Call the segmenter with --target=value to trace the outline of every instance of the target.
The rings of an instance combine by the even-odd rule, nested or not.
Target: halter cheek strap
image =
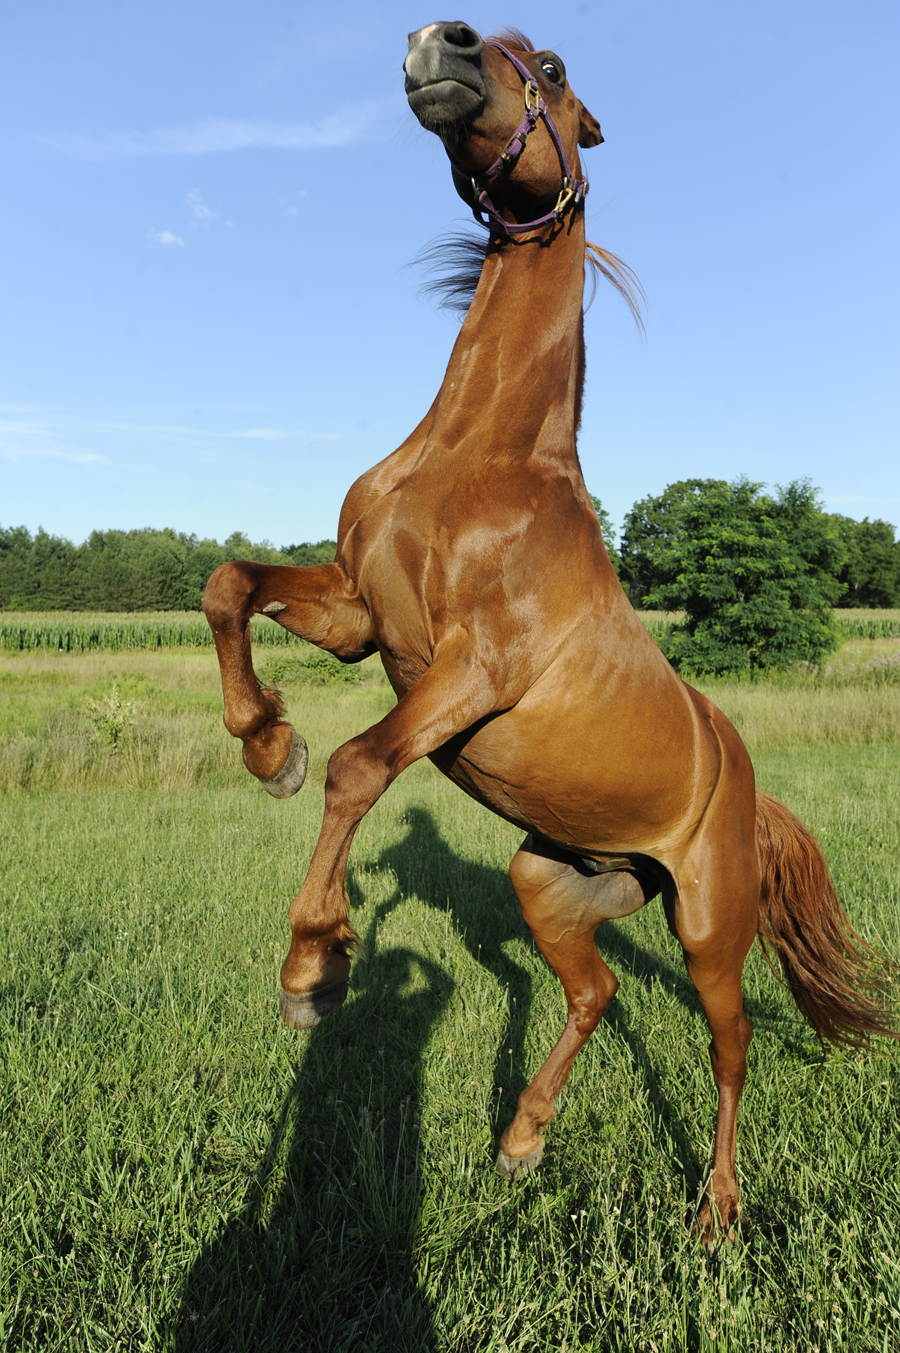
[[[523,80],[526,114],[500,155],[490,167],[479,176],[470,176],[474,197],[473,211],[477,220],[486,225],[491,223],[483,220],[482,211],[507,235],[519,234],[562,219],[569,207],[581,203],[589,188],[588,178],[574,179],[558,129],[546,104],[540,95],[539,86],[529,70],[515,55],[499,42],[491,41],[489,45],[496,47],[513,65]],[[513,166],[525,148],[527,139],[542,118],[556,149],[563,175],[563,184],[554,208],[541,217],[526,223],[511,223],[506,221],[495,208],[485,186],[502,172]],[[454,167],[463,178],[467,176],[454,163]]]

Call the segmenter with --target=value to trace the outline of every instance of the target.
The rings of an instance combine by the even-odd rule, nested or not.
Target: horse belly
[[[711,738],[701,737],[680,693],[659,692],[651,702],[597,700],[596,705],[527,698],[467,737],[453,741],[431,758],[445,774],[472,797],[515,824],[562,845],[587,852],[633,851],[659,856],[692,834],[715,785],[719,766]]]

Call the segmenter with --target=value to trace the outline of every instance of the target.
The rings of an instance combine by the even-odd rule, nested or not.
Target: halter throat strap
[[[479,176],[467,176],[453,163],[461,177],[470,177],[474,196],[473,213],[480,224],[489,225],[491,221],[506,234],[511,236],[561,221],[569,208],[580,204],[589,189],[587,177],[574,179],[560,135],[550,112],[540,93],[539,85],[527,67],[509,50],[499,42],[489,40],[489,44],[499,50],[513,65],[524,82],[525,116],[494,163]],[[509,223],[501,216],[492,202],[486,186],[501,173],[513,167],[526,147],[526,140],[542,118],[556,149],[563,177],[562,187],[555,205],[551,211],[532,221],[521,223]],[[489,221],[483,219],[482,212],[487,214]]]

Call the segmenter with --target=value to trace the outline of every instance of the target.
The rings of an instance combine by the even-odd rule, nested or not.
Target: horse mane
[[[490,243],[488,227],[481,227],[478,234],[462,231],[439,237],[427,245],[412,262],[423,266],[430,275],[420,286],[421,293],[436,303],[439,308],[455,312],[461,320],[467,312],[476,291]],[[639,279],[630,267],[614,253],[586,240],[585,261],[590,267],[591,292],[587,308],[592,304],[596,290],[596,273],[602,275],[622,296],[641,336],[645,333],[644,312],[648,300]]]
[[[591,293],[587,308],[592,304],[596,290],[596,273],[602,275],[620,294],[628,308],[639,334],[643,337],[646,333],[644,314],[648,304],[646,294],[639,279],[630,266],[612,252],[586,240],[585,258],[591,269]]]
[[[440,236],[426,245],[412,261],[413,265],[422,265],[429,275],[420,287],[420,293],[435,302],[438,308],[456,312],[461,321],[468,310],[479,282],[490,241],[488,229],[482,226],[478,234],[466,230]]]

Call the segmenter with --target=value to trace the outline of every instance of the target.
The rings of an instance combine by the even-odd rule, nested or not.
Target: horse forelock
[[[536,50],[530,39],[519,30],[510,27],[502,29],[492,35],[486,40],[500,43],[504,46],[526,52],[532,52]]]

